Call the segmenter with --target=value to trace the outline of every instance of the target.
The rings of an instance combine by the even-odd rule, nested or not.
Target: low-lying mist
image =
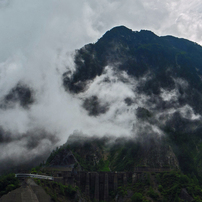
[[[28,82],[25,82],[27,78],[16,83],[17,88],[11,86],[1,99],[0,118],[1,129],[0,138],[1,150],[2,152],[0,160],[4,166],[0,167],[4,169],[7,165],[17,167],[21,165],[34,165],[45,160],[50,153],[52,149],[65,143],[70,135],[74,135],[76,130],[84,136],[91,137],[102,137],[106,136],[115,138],[122,137],[145,142],[151,138],[155,139],[165,135],[164,128],[167,125],[172,125],[177,128],[176,121],[178,116],[179,121],[183,118],[188,121],[187,128],[190,128],[190,123],[195,127],[202,117],[198,114],[195,114],[191,106],[187,105],[181,106],[178,101],[178,87],[169,91],[162,89],[160,96],[156,96],[154,101],[150,96],[143,92],[139,93],[138,88],[152,77],[147,74],[139,79],[132,78],[125,71],[117,71],[115,67],[107,66],[102,75],[98,76],[93,80],[88,83],[85,91],[77,94],[66,91],[62,83],[62,71],[57,64],[55,69],[53,63],[47,74],[45,74],[42,80],[36,76]],[[26,97],[25,89],[30,89],[32,101],[27,103],[23,101]],[[165,102],[171,102],[172,99],[174,103],[170,106],[164,108]],[[73,71],[74,67],[70,66],[69,71]],[[8,99],[9,94],[13,95],[12,99]],[[10,74],[6,74],[5,81]],[[66,66],[65,71],[67,71],[69,66]],[[71,60],[71,65],[74,64]]]
[[[37,1],[25,0],[0,0],[0,25],[1,29],[0,42],[0,151],[0,172],[9,168],[31,165],[36,165],[46,159],[52,149],[65,143],[70,135],[76,130],[90,137],[94,136],[101,137],[105,136],[135,138],[139,136],[164,136],[164,127],[168,124],[173,124],[176,117],[189,120],[193,129],[201,119],[201,115],[196,113],[194,109],[188,104],[181,105],[179,99],[179,86],[185,90],[189,84],[181,79],[173,78],[176,87],[170,90],[162,88],[160,96],[149,95],[143,91],[138,90],[153,76],[148,72],[142,77],[137,79],[130,76],[124,71],[118,71],[115,64],[106,65],[103,73],[87,83],[85,91],[75,94],[65,88],[63,84],[63,74],[68,72],[69,78],[76,71],[74,60],[75,53],[74,49],[82,47],[84,44],[95,41],[108,29],[118,24],[133,25],[136,14],[130,21],[121,8],[122,2],[106,1],[104,6],[97,1],[95,6],[94,1],[71,3],[64,0],[59,1],[51,0]],[[147,9],[142,13],[156,12],[156,8],[153,12],[149,7],[145,6],[139,1],[136,12],[141,8]],[[172,30],[173,24],[169,23],[170,27],[164,27],[163,31],[156,27],[152,28],[162,34],[166,30]],[[147,23],[148,19],[141,16],[145,27],[152,27]],[[117,8],[121,9],[121,16],[117,17]],[[143,22],[136,24],[134,28],[139,29]],[[167,12],[171,12],[169,7],[163,7]],[[129,0],[128,2],[136,8],[136,5]],[[180,36],[184,33],[177,29]],[[104,14],[109,17],[101,19]],[[164,20],[158,24],[166,24]],[[151,20],[156,23],[156,17]],[[202,40],[192,35],[194,39]],[[173,27],[180,27],[179,23]],[[108,18],[112,19],[110,24]],[[114,20],[118,17],[119,21]],[[98,14],[97,18],[93,17]]]

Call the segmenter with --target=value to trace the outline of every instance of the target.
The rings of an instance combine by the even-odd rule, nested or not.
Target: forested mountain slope
[[[139,32],[135,32],[123,26],[113,28],[107,32],[94,44],[89,44],[78,50],[75,57],[76,68],[74,72],[68,71],[63,76],[63,83],[66,91],[73,94],[82,100],[84,108],[90,116],[111,122],[117,125],[121,125],[131,131],[131,138],[140,142],[144,145],[148,143],[162,140],[167,143],[177,157],[181,169],[186,173],[193,172],[198,174],[201,173],[202,125],[201,119],[202,109],[202,47],[194,42],[169,36],[160,37],[149,31],[143,30]]]

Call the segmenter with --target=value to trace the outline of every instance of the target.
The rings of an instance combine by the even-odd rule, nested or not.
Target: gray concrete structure
[[[42,187],[38,186],[32,179],[26,179],[23,183],[21,187],[13,191],[12,191],[5,195],[1,197],[0,202],[51,202],[51,197],[44,191]]]
[[[147,173],[156,172],[160,172],[171,171],[171,169],[167,168],[135,168],[135,172],[93,172],[81,171],[75,172],[65,171],[61,172],[61,176],[63,177],[63,183],[67,185],[70,184],[74,186],[78,186],[80,188],[81,192],[85,194],[87,198],[89,198],[93,199],[97,201],[108,201],[110,197],[110,192],[113,192],[117,190],[119,186],[126,186],[129,184],[135,184],[138,180],[142,180],[143,181],[147,179]]]

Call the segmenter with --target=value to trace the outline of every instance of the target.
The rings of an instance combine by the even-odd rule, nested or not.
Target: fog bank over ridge
[[[124,4],[120,1],[106,0],[101,2],[92,0],[73,2],[50,0],[39,1],[5,0],[0,0],[0,25],[1,29],[0,42],[0,135],[1,154],[0,162],[16,165],[42,155],[38,162],[44,159],[53,148],[66,142],[67,138],[76,130],[86,135],[92,136],[96,135],[100,137],[106,135],[118,137],[135,137],[142,134],[154,134],[160,136],[164,135],[163,128],[168,122],[172,122],[174,116],[197,122],[201,120],[201,113],[195,111],[189,103],[182,105],[180,99],[182,88],[185,92],[191,84],[182,78],[172,78],[174,89],[166,89],[162,87],[159,97],[154,95],[149,95],[140,90],[148,81],[153,79],[154,75],[149,71],[139,78],[135,78],[126,71],[117,69],[122,61],[105,65],[102,73],[91,80],[86,81],[86,90],[79,93],[72,92],[64,88],[63,75],[68,73],[70,80],[76,71],[75,56],[81,47],[91,42],[95,43],[106,31],[117,25],[124,25],[134,30],[147,29],[154,31],[157,35],[164,35],[171,34],[179,37],[183,37],[201,43],[201,7],[198,1],[166,1],[162,3],[158,1],[138,1],[126,0]]]

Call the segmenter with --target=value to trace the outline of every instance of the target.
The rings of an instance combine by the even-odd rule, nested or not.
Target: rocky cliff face
[[[171,146],[160,143],[156,143],[154,142],[147,146],[142,146],[140,150],[137,155],[139,156],[139,164],[150,168],[168,168],[179,169],[179,165],[178,160],[171,147]],[[136,164],[137,166],[137,163]]]
[[[89,44],[78,50],[75,57],[76,68],[74,72],[68,72],[63,75],[63,85],[67,92],[73,94],[81,100],[83,108],[85,109],[89,116],[108,123],[125,130],[130,131],[128,137],[135,141],[143,143],[144,146],[139,150],[140,154],[136,152],[137,145],[128,153],[125,151],[120,153],[120,155],[114,156],[117,160],[112,160],[111,164],[114,169],[123,169],[122,165],[116,163],[121,159],[125,152],[130,156],[134,152],[139,155],[139,160],[134,160],[135,164],[150,166],[168,166],[179,167],[186,173],[191,172],[198,173],[202,170],[200,158],[202,154],[201,145],[202,108],[200,103],[202,102],[202,56],[202,47],[197,44],[187,40],[177,38],[170,36],[160,37],[149,31],[144,30],[137,32],[131,30],[123,26],[113,28],[107,32],[94,44]],[[154,142],[162,136],[167,143],[167,147]],[[127,165],[132,165],[132,160]]]
[[[73,154],[69,149],[65,148],[57,150],[56,150],[54,155],[50,156],[48,160],[47,159],[48,165],[48,167],[53,168],[60,168],[64,167],[68,169],[69,168],[71,170],[76,166],[78,170],[81,170],[79,162],[77,160]]]
[[[178,162],[181,169],[186,173],[201,173],[202,169],[202,96],[202,47],[195,43],[190,41],[169,36],[160,37],[149,31],[143,30],[139,32],[133,31],[123,26],[119,26],[108,31],[95,43],[86,45],[77,51],[74,60],[75,64],[75,68],[68,69],[62,76],[63,87],[69,95],[78,100],[85,116],[92,123],[102,123],[98,130],[95,125],[91,124],[93,128],[93,135],[98,136],[117,136],[125,138],[123,144],[119,144],[114,140],[115,146],[105,145],[101,147],[95,143],[90,142],[90,147],[87,142],[76,149],[71,149],[75,158],[87,169],[104,169],[106,166],[108,169],[119,170],[136,166],[149,166],[153,167],[158,166],[178,167]],[[0,107],[7,109],[16,104],[25,109],[29,109],[35,101],[34,96],[34,92],[29,85],[24,85],[19,83],[1,100]],[[61,161],[59,156],[54,164],[62,164],[67,165],[70,159],[63,156]],[[10,141],[3,133],[0,133],[0,140],[2,143]],[[167,144],[159,143],[162,137]],[[52,136],[48,139],[54,144]],[[105,129],[102,133],[102,127]],[[40,139],[41,135],[36,138]],[[128,143],[132,141],[131,145]],[[27,147],[31,149],[34,147]]]
[[[70,136],[69,141],[58,150],[52,153],[48,160],[50,167],[64,167],[78,170],[91,171],[134,171],[136,167],[161,168],[180,169],[179,166],[178,160],[171,147],[164,141],[160,140],[152,139],[148,142],[141,142],[129,140],[120,139],[104,138],[84,138],[77,136]]]

